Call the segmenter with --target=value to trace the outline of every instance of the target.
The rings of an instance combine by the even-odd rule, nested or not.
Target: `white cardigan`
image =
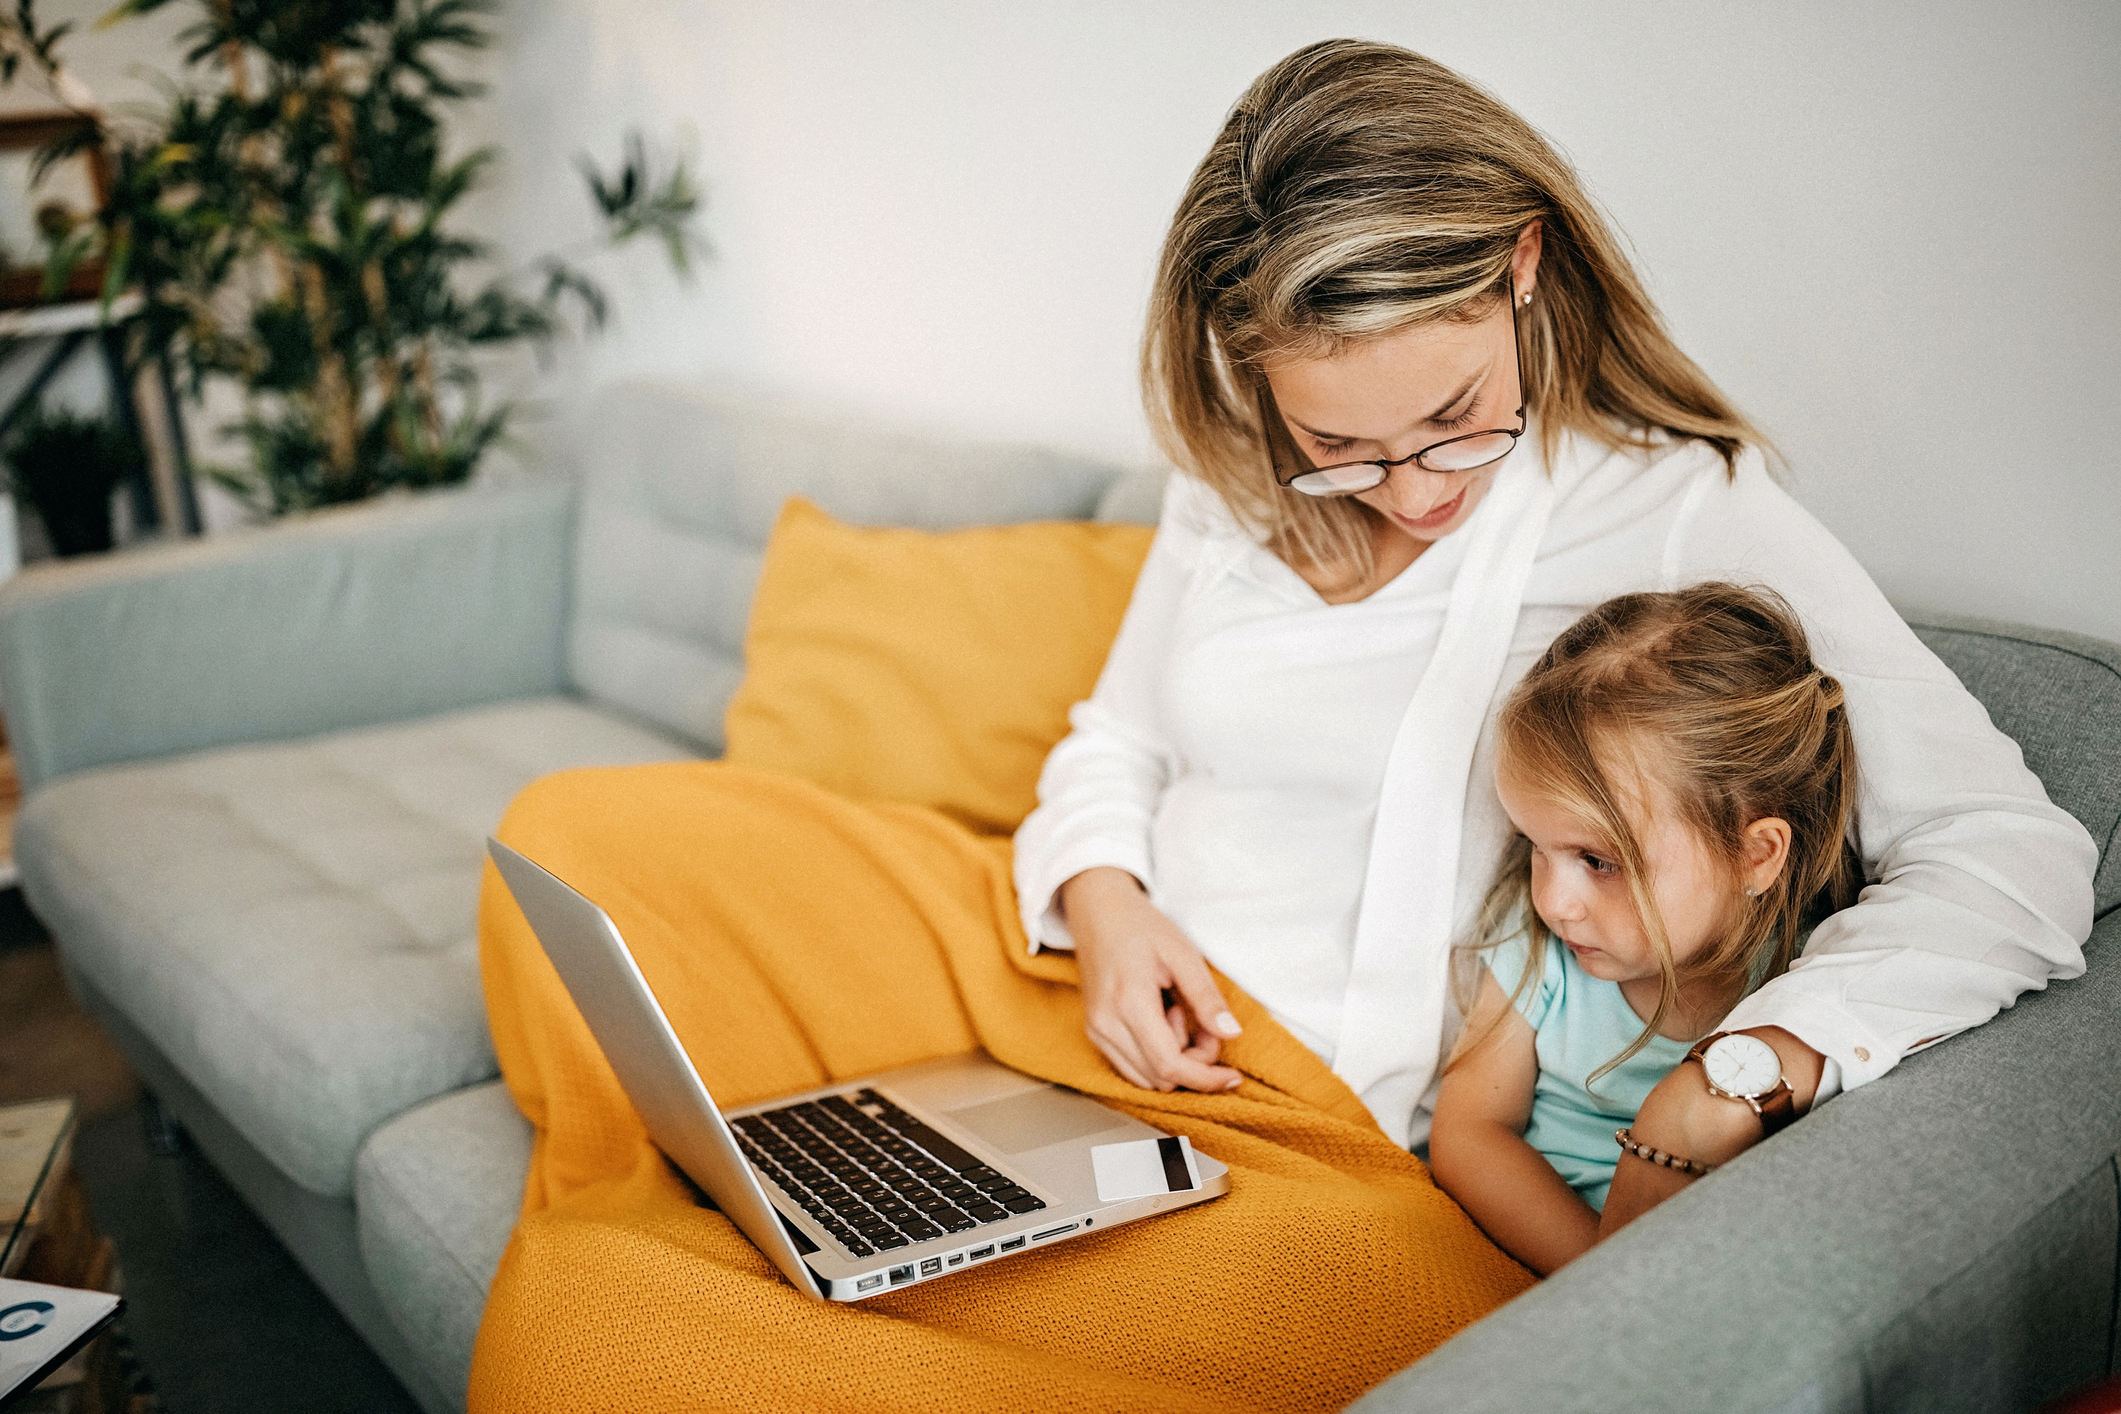
[[[1699,442],[1666,443],[1647,456],[1565,438],[1550,470],[1527,435],[1472,518],[1368,600],[1332,607],[1239,527],[1211,490],[1174,476],[1157,537],[1099,684],[1044,767],[1037,808],[1015,840],[1018,893],[1033,946],[1071,946],[1053,900],[1061,882],[1100,864],[1132,872],[1210,959],[1336,1068],[1388,1132],[1415,1146],[1425,1141],[1437,1072],[1461,1021],[1447,980],[1451,945],[1465,936],[1511,832],[1493,787],[1493,717],[1508,691],[1565,626],[1611,595],[1719,579],[1778,590],[1804,621],[1819,665],[1845,684],[1860,764],[1860,844],[1871,883],[1858,904],[1821,924],[1793,969],[1738,1005],[1728,1027],[1783,1026],[1829,1058],[1825,1095],[1881,1076],[1913,1049],[1983,1022],[2026,990],[2082,973],[2097,850],[2083,826],[2050,802],[2013,743],[1898,617],[1853,558],[1746,454],[1733,480],[1714,451]]]

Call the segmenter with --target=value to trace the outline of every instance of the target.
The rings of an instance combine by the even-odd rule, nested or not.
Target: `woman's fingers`
[[[1184,933],[1152,904],[1131,877],[1122,876],[1127,888],[1105,887],[1113,881],[1096,876],[1117,871],[1087,871],[1063,889],[1081,971],[1086,1034],[1119,1074],[1135,1085],[1163,1091],[1181,1087],[1211,1092],[1233,1088],[1242,1078],[1236,1070],[1218,1065],[1221,1038],[1236,1035],[1239,1028],[1216,990],[1203,958]],[[1166,989],[1177,992],[1181,1005],[1166,1008]]]
[[[1215,985],[1206,961],[1190,942],[1182,939],[1183,947],[1166,950],[1165,960],[1172,973],[1174,987],[1181,999],[1206,1032],[1228,1040],[1241,1034],[1242,1028]]]

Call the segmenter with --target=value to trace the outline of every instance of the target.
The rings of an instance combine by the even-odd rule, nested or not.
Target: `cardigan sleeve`
[[[1094,866],[1125,869],[1154,892],[1151,829],[1158,801],[1175,768],[1176,754],[1162,730],[1159,700],[1176,621],[1203,548],[1198,498],[1213,494],[1181,474],[1170,477],[1159,527],[1092,697],[1070,709],[1071,732],[1051,752],[1040,775],[1037,806],[1015,834],[1014,871],[1023,922],[1031,947],[1072,948],[1072,939],[1056,904],[1057,889],[1071,877]]]
[[[1904,623],[1851,555],[1749,456],[1728,483],[1719,460],[1699,475],[1673,528],[1665,575],[1672,586],[1713,579],[1775,589],[1791,604],[1810,635],[1815,661],[1845,688],[1859,771],[1859,845],[1870,881],[1856,905],[1821,922],[1794,967],[1740,1003],[1723,1024],[1730,1029],[1780,1025],[1838,1064],[1841,1087],[1854,1088],[1890,1071],[1910,1051],[1982,1023],[2025,991],[2084,972],[2082,945],[2091,929],[2096,846],[2080,822],[2050,802],[2013,741],[1994,727],[1983,708]]]

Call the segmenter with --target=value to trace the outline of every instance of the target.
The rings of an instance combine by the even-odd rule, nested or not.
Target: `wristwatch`
[[[1719,1031],[1703,1038],[1692,1047],[1684,1059],[1701,1063],[1711,1094],[1747,1104],[1762,1119],[1763,1137],[1772,1136],[1795,1120],[1794,1094],[1782,1074],[1779,1057],[1772,1047],[1753,1035]]]

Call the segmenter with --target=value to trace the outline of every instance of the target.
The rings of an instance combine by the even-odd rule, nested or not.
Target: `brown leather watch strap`
[[[1770,1137],[1792,1123],[1797,1117],[1794,1104],[1794,1093],[1785,1078],[1767,1096],[1754,1102],[1763,1124],[1763,1138]]]

